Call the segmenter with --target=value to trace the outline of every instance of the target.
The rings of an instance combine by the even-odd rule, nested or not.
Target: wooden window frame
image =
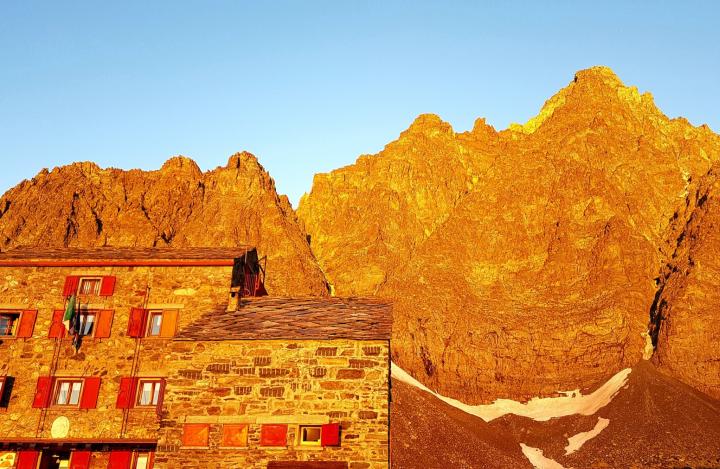
[[[16,310],[0,310],[0,315],[8,315],[17,316],[13,323],[11,333],[7,335],[4,334],[0,335],[0,339],[16,338],[18,329],[19,328],[22,316],[22,311]]]
[[[78,309],[77,314],[81,315],[81,326],[86,324],[82,322],[82,316],[86,316],[91,315],[93,316],[93,325],[90,334],[81,334],[81,337],[94,338],[95,334],[97,321],[99,317],[99,310],[95,309]],[[73,339],[70,336],[66,336],[65,339]]]
[[[299,425],[298,430],[298,445],[306,447],[321,447],[322,431],[322,425]],[[318,436],[317,441],[305,440],[305,434],[304,429],[310,429],[318,429]]]
[[[0,376],[0,399],[3,395],[5,390],[6,380],[6,376]]]
[[[85,383],[83,378],[76,378],[68,377],[69,378],[59,377],[55,379],[50,406],[60,408],[78,408],[79,410],[82,400]],[[60,392],[60,388],[63,383],[80,383],[80,387],[78,395],[78,402],[75,404],[70,403],[64,404],[60,404],[57,402]],[[68,401],[72,393],[72,389],[71,387],[68,396]]]
[[[179,325],[179,316],[182,308],[171,308],[167,309],[147,309],[144,316],[144,325],[143,334],[141,338],[146,339],[159,339],[166,340],[175,337],[177,333]],[[160,330],[157,335],[150,335],[151,328],[152,316],[161,315]],[[167,331],[163,331],[164,328],[172,328],[170,335]],[[174,315],[173,320],[168,317],[170,314]],[[173,321],[174,323],[169,323],[166,321]]]
[[[146,469],[152,469],[154,465],[154,451],[133,451],[131,460],[130,469],[137,469],[139,460],[142,455],[147,455],[147,462]]]
[[[162,400],[163,385],[162,378],[138,378],[135,400],[133,407],[143,409],[156,409],[158,405]],[[153,383],[151,402],[150,404],[141,404],[142,394],[142,387],[144,383]],[[157,388],[158,395],[156,403],[152,403]]]
[[[103,276],[80,276],[78,280],[78,285],[76,293],[77,297],[98,297],[102,288]],[[84,281],[97,281],[97,287],[94,292],[90,293],[81,293]]]
[[[145,325],[145,338],[165,338],[161,336],[163,319],[164,314],[164,310],[158,309],[147,310],[147,321]],[[160,316],[160,322],[158,332],[157,334],[151,334],[152,326],[152,320],[154,316]]]

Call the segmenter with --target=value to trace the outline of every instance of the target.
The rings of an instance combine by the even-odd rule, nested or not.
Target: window
[[[78,290],[78,295],[99,295],[100,289],[102,279],[98,277],[94,278],[87,277],[85,278],[80,278]]]
[[[246,424],[223,424],[223,430],[221,446],[224,447],[247,447],[248,427]]]
[[[152,460],[153,460],[151,452],[136,452],[135,455],[134,461],[131,469],[150,469],[152,466]]]
[[[2,312],[0,315],[0,336],[13,336],[15,335],[20,318],[20,313]]]
[[[81,277],[79,283],[78,292],[77,290],[78,295],[99,295],[100,291],[101,284],[102,278],[98,277]]]
[[[162,328],[163,311],[149,311],[148,316],[148,325],[147,336],[160,336]]]
[[[80,403],[80,399],[82,387],[82,380],[66,380],[58,379],[56,385],[55,397],[52,404],[59,406],[78,406]]]
[[[0,408],[7,408],[9,405],[11,395],[14,382],[14,377],[10,376],[0,376]]]
[[[139,380],[137,406],[157,406],[159,399],[162,385],[160,380]]]
[[[80,311],[79,316],[79,329],[78,331],[81,336],[92,336],[94,327],[96,320],[96,312],[92,311],[88,311]]]
[[[299,434],[300,438],[300,445],[307,446],[320,446],[321,442],[321,426],[300,426],[300,430]]]

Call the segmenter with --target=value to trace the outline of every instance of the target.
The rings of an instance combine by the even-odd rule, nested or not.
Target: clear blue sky
[[[376,152],[408,126],[419,112],[437,113],[459,131],[470,129],[475,117],[484,117],[498,129],[533,116],[547,98],[571,81],[576,70],[599,64],[611,66],[624,82],[652,92],[660,108],[671,117],[683,115],[696,125],[706,123],[720,131],[720,2],[605,1],[485,2],[298,1],[294,2],[187,1],[48,2],[2,1],[0,7],[0,193],[41,169],[88,159],[105,166],[153,169],[174,154],[190,156],[205,170],[224,164],[234,151],[252,151],[294,203],[310,188],[313,174],[352,163],[359,154]]]

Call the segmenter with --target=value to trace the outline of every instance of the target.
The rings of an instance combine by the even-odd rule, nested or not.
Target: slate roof
[[[68,260],[118,261],[127,260],[231,260],[238,257],[242,257],[245,253],[255,249],[250,246],[240,246],[236,247],[194,247],[170,248],[103,247],[80,248],[72,247],[20,247],[6,251],[0,253],[0,266],[3,262],[12,263],[16,261],[30,261],[34,262]]]
[[[319,297],[307,298],[263,297],[242,299],[238,310],[227,312],[224,307],[207,313],[181,331],[175,338],[182,340],[248,340],[252,339],[325,340],[331,339],[390,340],[392,321],[390,302],[374,298],[325,298]]]

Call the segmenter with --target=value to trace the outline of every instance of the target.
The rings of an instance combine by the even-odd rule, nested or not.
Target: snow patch
[[[565,448],[566,452],[565,454],[568,455],[580,449],[584,443],[595,437],[609,425],[610,420],[600,417],[599,416],[598,421],[593,429],[589,431],[580,433],[568,438],[568,444]]]
[[[468,405],[458,400],[441,395],[429,389],[401,368],[394,363],[391,363],[391,373],[392,377],[429,393],[450,405],[469,414],[477,416],[488,422],[507,414],[513,414],[530,418],[537,421],[545,421],[554,418],[578,414],[583,415],[592,415],[611,402],[614,397],[627,383],[629,374],[632,370],[628,368],[619,372],[591,394],[583,395],[580,390],[561,392],[564,396],[543,398],[537,397],[532,399],[526,403],[522,403],[507,399],[498,399],[491,404],[481,405]]]
[[[571,468],[566,468],[553,459],[545,457],[542,450],[528,446],[522,443],[520,443],[521,448],[523,453],[534,467],[536,469],[573,469]]]
[[[644,339],[645,343],[643,351],[643,360],[650,360],[654,353],[654,347],[652,343],[652,337],[648,328],[648,331],[641,334]]]

